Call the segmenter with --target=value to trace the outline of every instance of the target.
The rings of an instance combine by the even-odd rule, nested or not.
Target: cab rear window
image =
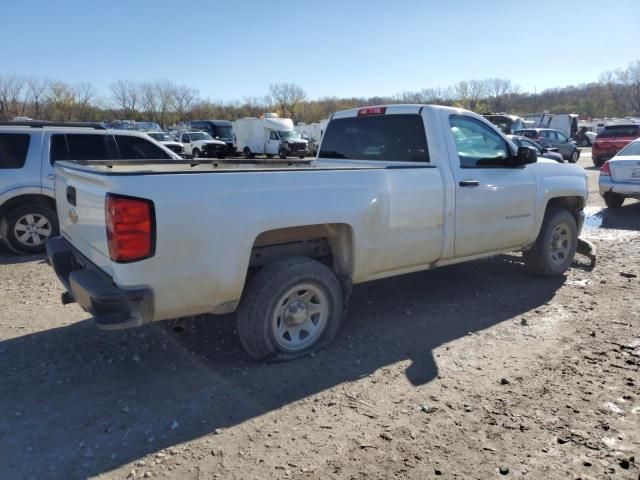
[[[0,135],[0,169],[19,169],[23,167],[25,163],[27,155],[30,139],[30,135],[26,134],[2,133]]]
[[[396,114],[386,115],[379,115],[352,117],[332,120],[328,125],[322,143],[318,158],[410,162],[429,162],[426,137],[422,117],[416,114]]]

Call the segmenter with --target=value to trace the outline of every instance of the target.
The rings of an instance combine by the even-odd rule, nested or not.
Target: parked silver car
[[[0,122],[0,237],[6,246],[17,253],[32,254],[42,252],[48,239],[58,234],[59,227],[54,200],[54,176],[53,163],[58,160],[83,159],[88,160],[129,159],[180,159],[182,158],[142,133],[134,131],[107,130],[101,124],[36,122]]]
[[[631,198],[640,199],[640,138],[631,142],[619,152],[611,159],[605,162],[601,168],[599,180],[599,188],[600,194],[604,199],[608,208],[618,208],[622,206],[626,198]]]

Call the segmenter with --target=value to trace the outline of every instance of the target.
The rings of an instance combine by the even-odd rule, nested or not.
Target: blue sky
[[[527,91],[595,81],[602,71],[626,66],[632,60],[640,59],[640,0],[618,0],[609,3],[596,0],[473,1],[367,0],[248,1],[81,0],[10,0],[3,3],[0,33],[0,73],[45,77],[75,83],[90,82],[105,96],[111,82],[118,79],[141,81],[167,79],[199,89],[201,95],[218,101],[265,95],[271,82],[294,82],[303,87],[311,98],[330,96],[374,96],[451,85],[461,80],[507,77]]]

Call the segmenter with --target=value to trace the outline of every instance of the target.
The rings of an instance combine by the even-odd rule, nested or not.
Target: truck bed
[[[305,170],[319,171],[328,170],[344,170],[394,168],[402,167],[419,168],[418,164],[398,164],[390,165],[380,162],[302,159],[239,159],[199,159],[194,161],[184,160],[159,160],[155,161],[146,159],[67,161],[56,163],[61,167],[74,169],[89,170],[93,173],[109,175],[118,174],[161,174],[226,172],[230,173],[270,171]]]

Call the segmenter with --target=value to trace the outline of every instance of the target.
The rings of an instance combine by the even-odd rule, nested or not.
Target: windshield
[[[157,141],[171,141],[171,138],[165,133],[148,133],[148,135],[152,138]]]
[[[230,140],[233,138],[232,127],[228,126],[216,126],[216,128],[217,136],[221,139]]]
[[[191,139],[191,141],[204,140],[213,140],[213,138],[208,134],[204,132],[193,132],[189,134]]]
[[[640,142],[632,142],[620,151],[617,155],[618,157],[623,156],[640,156]]]
[[[278,131],[278,133],[281,139],[284,140],[297,139],[301,139],[301,135],[297,132],[295,131]]]

